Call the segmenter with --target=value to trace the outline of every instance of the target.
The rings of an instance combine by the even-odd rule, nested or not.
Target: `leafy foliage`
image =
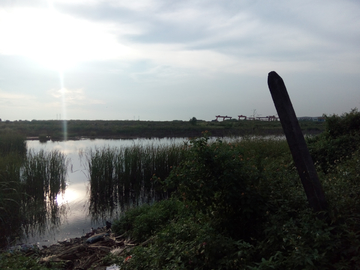
[[[256,225],[266,209],[262,197],[257,189],[258,181],[258,175],[251,166],[246,166],[243,157],[243,153],[239,148],[229,144],[223,143],[220,139],[216,143],[208,144],[209,136],[205,131],[203,137],[190,141],[191,145],[183,162],[172,171],[165,183],[169,186],[177,186],[178,196],[190,207],[195,211],[199,211],[212,217],[218,224],[219,228],[223,228],[231,235],[236,235],[249,238],[255,231]]]
[[[353,109],[350,113],[346,113],[341,116],[334,115],[330,116],[326,116],[326,131],[322,134],[316,137],[308,138],[309,150],[314,161],[322,170],[325,173],[327,173],[336,167],[336,163],[341,162],[342,160],[350,158],[352,153],[357,150],[360,143],[360,113],[357,109]]]
[[[150,206],[146,204],[139,207],[133,208],[129,210],[119,219],[115,222],[112,228],[114,232],[120,235],[125,234],[135,240],[140,242],[145,240],[161,230],[164,225],[165,225],[181,212],[183,205],[179,201],[173,200],[162,200],[164,201],[157,202]]]

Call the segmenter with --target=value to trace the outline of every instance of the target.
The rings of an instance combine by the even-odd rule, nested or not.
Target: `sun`
[[[51,69],[64,70],[73,67],[81,61],[86,59],[86,54],[84,54],[85,49],[81,50],[81,48],[86,48],[86,43],[88,40],[82,36],[81,28],[81,22],[65,15],[58,13],[53,9],[49,9],[47,12],[43,13],[34,22],[32,35],[33,34],[35,41],[29,49],[31,52],[31,57],[33,58],[41,64]]]
[[[79,23],[75,20],[57,12],[53,8],[39,9],[23,8],[5,12],[1,11],[0,28],[0,32],[3,41],[0,47],[0,52],[5,54],[20,55],[26,56],[34,60],[47,68],[62,70],[77,64],[84,56],[77,49],[85,44],[79,44],[79,34]],[[75,42],[79,46],[72,46]]]
[[[93,22],[67,14],[59,12],[51,7],[46,8],[19,8],[12,10],[0,10],[0,34],[1,38],[0,49],[0,54],[15,55],[20,55],[25,56],[35,61],[46,68],[62,71],[75,66],[81,62],[119,58],[119,51],[122,55],[129,55],[129,49],[119,44],[116,36],[109,25]]]

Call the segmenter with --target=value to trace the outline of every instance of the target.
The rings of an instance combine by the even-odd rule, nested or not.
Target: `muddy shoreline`
[[[111,228],[105,226],[100,228],[95,229],[88,233],[80,237],[72,238],[65,241],[58,241],[58,243],[48,246],[42,246],[41,249],[35,246],[32,248],[27,247],[26,249],[21,246],[14,247],[8,251],[11,252],[21,252],[26,256],[30,256],[38,258],[40,264],[49,267],[55,263],[62,265],[62,269],[67,270],[85,270],[91,267],[96,270],[105,270],[111,265],[106,265],[103,261],[104,257],[110,254],[118,256],[132,249],[132,248],[137,245],[123,235],[117,236],[111,232]]]

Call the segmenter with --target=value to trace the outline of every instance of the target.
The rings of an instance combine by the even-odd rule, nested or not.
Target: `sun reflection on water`
[[[61,70],[59,70],[59,76],[61,89],[60,90],[61,95],[62,99],[62,109],[63,123],[63,127],[64,141],[67,141],[67,124],[66,117],[67,119],[66,102],[66,90],[64,86],[64,78],[63,71]]]
[[[67,188],[65,192],[62,194],[58,194],[56,198],[56,199],[58,206],[69,203],[81,198],[80,193],[72,189]]]

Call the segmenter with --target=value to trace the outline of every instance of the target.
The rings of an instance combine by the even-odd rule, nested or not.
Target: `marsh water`
[[[165,198],[171,193],[164,193],[163,188],[154,181],[151,176],[155,175],[163,179],[168,176],[173,166],[177,166],[183,157],[184,142],[189,142],[188,138],[157,138],[153,139],[120,139],[116,140],[98,139],[92,140],[88,139],[76,140],[39,142],[34,140],[27,140],[27,152],[36,153],[42,152],[49,153],[56,151],[65,155],[67,164],[66,185],[64,192],[57,194],[55,198],[45,203],[45,207],[33,207],[33,211],[26,211],[23,219],[26,225],[22,237],[19,237],[15,244],[23,243],[39,245],[39,247],[46,246],[62,241],[81,236],[95,228],[104,226],[106,221],[111,222],[121,214],[125,209],[143,203]],[[42,182],[37,185],[31,184],[33,189],[40,191],[44,189]],[[230,141],[242,139],[239,136],[234,138],[222,138],[223,141]],[[214,141],[216,137],[209,140]]]
[[[115,209],[110,216],[105,214],[100,217],[91,213],[89,196],[90,182],[89,170],[85,155],[83,153],[90,150],[105,148],[124,147],[154,145],[181,145],[187,138],[177,138],[175,139],[164,138],[160,139],[143,139],[121,140],[90,139],[61,141],[48,141],[44,143],[33,140],[27,140],[27,149],[36,152],[43,150],[50,153],[53,149],[65,154],[68,161],[65,192],[57,195],[56,202],[58,210],[55,223],[48,220],[42,230],[37,229],[29,232],[27,237],[21,239],[20,243],[35,244],[39,246],[48,245],[71,238],[78,237],[88,232],[93,228],[105,225],[105,220],[111,221],[120,213]]]

